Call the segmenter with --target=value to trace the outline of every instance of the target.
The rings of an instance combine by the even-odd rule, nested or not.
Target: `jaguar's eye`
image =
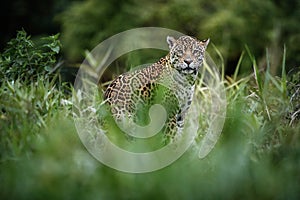
[[[196,54],[200,52],[198,49],[195,49],[191,52],[194,54]]]
[[[177,50],[177,55],[183,55],[183,50]]]

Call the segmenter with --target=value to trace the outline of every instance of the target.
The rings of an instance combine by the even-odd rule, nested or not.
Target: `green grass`
[[[260,71],[257,66],[254,57],[248,52],[253,64],[253,74],[243,77],[238,77],[238,70],[234,75],[223,80],[226,88],[227,106],[225,124],[220,138],[215,147],[209,155],[203,159],[199,159],[193,148],[189,149],[182,157],[171,165],[159,171],[143,174],[128,174],[106,167],[93,158],[86,150],[79,139],[74,124],[71,97],[65,93],[66,87],[59,81],[41,76],[34,82],[24,85],[20,79],[3,81],[0,88],[0,199],[7,199],[255,199],[300,199],[300,125],[298,116],[299,106],[299,75],[290,79],[286,74],[283,60],[282,77],[275,77],[270,74],[268,68],[264,71]],[[241,59],[247,55],[243,54]]]

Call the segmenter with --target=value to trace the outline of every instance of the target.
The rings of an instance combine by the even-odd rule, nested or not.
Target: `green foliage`
[[[76,135],[76,130],[71,118],[65,117],[63,113],[52,110],[52,113],[58,113],[49,121],[47,129],[39,133],[39,137],[35,136],[31,143],[34,153],[28,157],[28,149],[23,149],[21,159],[3,162],[0,167],[0,177],[5,183],[0,186],[0,194],[2,198],[30,199],[54,199],[61,198],[84,199],[152,199],[156,198],[165,199],[236,199],[240,198],[249,199],[257,198],[262,199],[284,199],[288,198],[299,199],[299,161],[300,151],[299,134],[300,128],[299,124],[293,128],[287,125],[281,117],[285,114],[277,111],[278,106],[274,108],[272,120],[263,112],[264,108],[252,90],[258,86],[249,82],[251,78],[237,83],[228,84],[227,90],[228,100],[227,116],[222,135],[217,145],[206,159],[199,160],[191,149],[182,157],[170,166],[155,172],[143,174],[129,174],[116,171],[97,162],[84,148]],[[274,84],[270,84],[265,90],[272,90],[266,98],[281,102],[280,92]],[[280,79],[276,79],[276,83],[280,83]]]
[[[1,129],[0,148],[0,162],[12,159],[17,159],[24,149],[31,151],[32,145],[32,141],[38,134],[41,129],[47,127],[47,121],[56,115],[58,110],[63,108],[63,102],[67,102],[68,96],[63,92],[67,89],[67,85],[60,82],[59,75],[55,71],[58,64],[56,58],[61,46],[57,35],[41,38],[36,45],[33,42],[24,30],[17,32],[17,37],[8,42],[6,49],[0,56],[0,124]],[[68,113],[66,108],[66,114]]]
[[[68,115],[70,108],[68,105],[68,96],[64,94],[64,89],[68,88],[64,84],[60,86],[56,84],[57,78],[50,80],[41,76],[39,76],[36,82],[31,82],[28,86],[24,86],[22,81],[18,79],[14,81],[6,81],[1,84],[0,89],[0,125],[1,129],[0,146],[0,162],[9,159],[17,159],[23,150],[30,152],[34,138],[38,137],[38,134],[42,128],[45,128],[50,120],[56,116],[59,110],[64,110],[64,114]]]
[[[131,6],[131,0],[121,0],[123,1],[115,0],[110,1],[100,0],[87,0],[89,1],[78,2],[74,3],[71,7],[58,17],[61,21],[63,30],[62,39],[68,59],[75,61],[81,60],[86,49],[90,49],[106,38],[110,37],[111,35],[119,33],[120,31],[129,29],[134,27],[138,19],[131,12],[135,8]]]
[[[232,74],[241,54],[244,50],[244,45],[247,44],[250,50],[254,53],[257,60],[258,68],[266,67],[265,47],[270,47],[269,60],[272,63],[270,73],[275,74],[280,73],[280,61],[284,44],[286,45],[287,69],[299,66],[299,45],[294,45],[299,43],[299,26],[300,14],[296,11],[300,9],[300,3],[294,0],[284,1],[274,1],[268,0],[264,1],[256,0],[246,1],[234,0],[229,2],[217,0],[218,1],[188,0],[183,1],[173,0],[155,0],[151,1],[141,0],[108,1],[102,0],[89,0],[75,3],[59,17],[62,24],[62,41],[64,44],[64,50],[66,54],[71,61],[80,61],[83,57],[83,53],[86,49],[90,50],[95,47],[98,43],[115,34],[131,28],[147,26],[155,26],[168,28],[180,31],[189,35],[202,39],[210,37],[212,42],[216,45],[225,59],[226,70],[227,74]],[[244,58],[241,73],[250,73],[252,65],[251,60]]]
[[[59,34],[42,38],[41,39],[39,44],[34,44],[33,42],[24,30],[18,32],[16,37],[7,43],[7,46],[3,53],[0,56],[0,77],[1,81],[6,80],[12,80],[19,79],[24,81],[28,80],[28,81],[37,79],[39,75],[46,75],[44,76],[53,75],[57,63],[56,58],[57,55],[60,51],[61,45],[58,39]]]
[[[76,107],[71,111],[72,102],[68,96],[64,94],[65,87],[57,85],[57,81],[40,76],[34,81],[26,85],[18,79],[14,81],[4,81],[0,87],[0,181],[0,199],[136,199],[299,199],[300,137],[300,120],[287,118],[291,109],[289,100],[299,91],[299,71],[290,79],[286,77],[283,63],[282,78],[271,75],[269,71],[258,71],[254,57],[249,50],[254,73],[239,80],[237,76],[239,69],[243,68],[242,56],[234,76],[224,80],[227,98],[227,114],[222,134],[216,146],[208,156],[203,159],[198,159],[196,150],[192,146],[184,155],[170,166],[155,172],[143,174],[129,174],[116,171],[101,164],[93,158],[84,148],[77,135],[72,116],[81,114]],[[89,107],[84,110],[92,115],[106,115],[106,109],[101,110],[101,95],[94,97],[93,101],[100,101],[96,108]],[[99,118],[86,118],[88,123]],[[80,102],[80,94],[72,99]]]
[[[291,71],[291,75],[288,82],[287,89],[289,98],[291,105],[291,110],[290,115],[291,123],[289,124],[293,124],[295,122],[299,121],[300,117],[300,72],[299,68],[297,72],[296,68],[294,71]]]

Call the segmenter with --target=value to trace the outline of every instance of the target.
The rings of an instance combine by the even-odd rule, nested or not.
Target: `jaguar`
[[[166,109],[167,117],[166,122],[162,130],[165,138],[172,141],[177,136],[182,134],[186,115],[192,102],[196,80],[200,69],[203,63],[206,49],[209,43],[209,39],[203,40],[199,40],[190,36],[183,35],[176,39],[171,36],[167,36],[166,40],[170,50],[167,55],[152,65],[135,70],[122,74],[115,78],[107,88],[105,92],[104,97],[109,106],[111,113],[116,121],[123,121],[125,118],[133,121],[137,124],[144,125],[149,122],[149,118],[148,113],[149,109],[152,105],[157,103],[161,105]]]

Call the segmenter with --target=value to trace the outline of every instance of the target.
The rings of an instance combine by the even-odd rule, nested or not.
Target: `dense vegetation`
[[[221,52],[225,60],[226,70],[227,74],[232,74],[246,43],[255,56],[260,67],[266,67],[265,47],[270,48],[270,55],[269,60],[272,64],[270,70],[272,74],[280,73],[280,59],[283,54],[283,45],[285,44],[287,48],[287,69],[299,66],[299,61],[298,55],[300,51],[299,45],[294,45],[300,42],[299,34],[300,30],[298,25],[300,5],[299,1],[294,0],[284,1],[268,0],[264,1],[256,0],[247,1],[233,0],[229,2],[217,0],[216,1],[194,0],[179,1],[177,0],[158,0],[150,1],[132,0],[114,1],[98,0],[89,0],[75,3],[61,14],[58,18],[62,25],[62,40],[65,45],[64,49],[68,58],[73,61],[81,61],[83,54],[83,49],[93,49],[95,45],[114,34],[136,27],[151,26],[163,27],[173,29],[196,37],[202,39],[210,37],[212,41]],[[251,70],[251,62],[247,57],[243,61],[243,67],[241,71],[247,73]]]
[[[243,1],[239,0],[225,1],[217,0],[213,1],[197,0],[154,0],[150,1],[144,0],[85,0],[60,0],[48,1],[14,0],[0,7],[2,24],[6,24],[5,31],[0,31],[0,49],[4,47],[7,41],[14,36],[16,30],[20,30],[23,27],[33,35],[54,34],[60,31],[63,45],[63,53],[74,66],[74,62],[81,62],[86,49],[90,50],[103,40],[117,33],[133,28],[147,26],[155,26],[173,29],[202,39],[209,37],[222,53],[227,74],[232,74],[246,43],[256,57],[259,67],[266,67],[265,47],[270,49],[269,61],[272,63],[270,71],[274,75],[280,73],[280,59],[283,54],[283,45],[287,47],[286,71],[299,66],[299,56],[300,48],[298,44],[300,40],[299,36],[300,2],[296,0],[281,1],[277,0],[269,0],[263,1],[257,0]],[[248,58],[244,58],[241,73],[249,74],[251,67],[251,62]]]
[[[72,88],[61,81],[57,72],[50,71],[56,75],[49,76],[48,65],[52,70],[58,63],[55,54],[59,52],[59,42],[57,36],[50,36],[41,46],[33,43],[23,30],[16,37],[10,41],[1,56],[1,70],[2,76],[0,90],[0,125],[1,129],[0,140],[0,193],[1,199],[92,199],[96,198],[105,199],[191,199],[208,198],[235,199],[244,198],[251,199],[255,198],[264,199],[298,199],[300,186],[300,142],[299,103],[300,95],[299,83],[300,71],[295,71],[288,79],[285,69],[285,53],[281,64],[282,72],[281,77],[276,77],[270,74],[270,62],[265,72],[259,71],[256,61],[249,50],[247,57],[252,61],[253,71],[251,75],[241,77],[237,76],[239,68],[243,67],[241,62],[233,76],[223,80],[226,87],[227,102],[227,112],[225,124],[221,137],[213,151],[205,159],[199,160],[192,148],[181,158],[170,166],[159,171],[145,174],[128,174],[116,171],[101,164],[93,158],[84,148],[77,136],[72,117],[72,103],[70,95]],[[18,58],[8,62],[8,56]],[[24,51],[31,56],[23,56]],[[35,63],[31,58],[38,58]],[[18,74],[18,69],[24,73]]]
[[[277,0],[251,0],[247,1],[235,0],[230,1],[178,0],[62,0],[46,1],[14,0],[1,5],[0,14],[4,30],[0,34],[0,199],[244,199],[300,199],[300,46],[299,27],[300,15],[300,1],[294,0],[281,1]],[[114,170],[100,163],[89,154],[79,139],[74,123],[74,114],[72,97],[74,93],[73,82],[66,82],[82,61],[86,51],[94,48],[98,43],[115,34],[129,29],[144,26],[156,26],[177,30],[200,39],[210,37],[211,41],[208,51],[218,65],[226,91],[227,103],[225,124],[221,136],[212,152],[203,159],[199,159],[192,147],[178,160],[171,165],[158,171],[144,174],[128,174]],[[148,59],[149,52],[133,52],[114,63],[118,68],[106,74],[104,81]],[[159,57],[162,52],[152,51],[151,56]],[[204,125],[205,117],[198,122]]]

